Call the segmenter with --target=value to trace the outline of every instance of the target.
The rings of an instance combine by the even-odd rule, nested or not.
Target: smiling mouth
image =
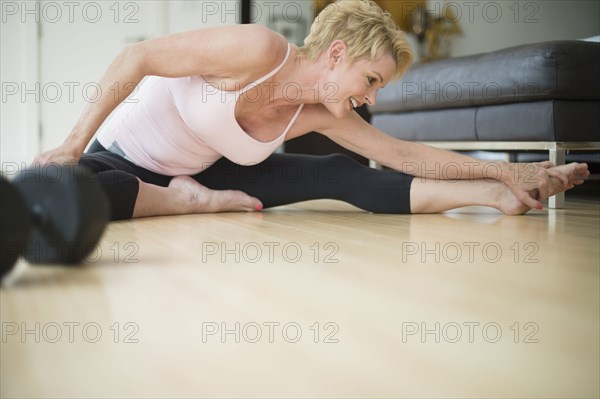
[[[358,106],[358,102],[353,98],[351,96],[349,100],[352,107],[352,108],[356,109]]]

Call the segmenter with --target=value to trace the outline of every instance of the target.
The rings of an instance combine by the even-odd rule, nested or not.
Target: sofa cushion
[[[532,102],[524,104],[507,104],[479,107],[477,113],[475,130],[479,141],[556,141],[561,142],[600,141],[600,101],[575,101],[549,100],[551,101]]]
[[[436,110],[420,112],[394,113],[386,113],[373,115],[371,122],[377,128],[395,137],[405,140],[428,141],[438,141],[455,140],[476,141],[477,137],[475,129],[475,124],[476,108],[464,108],[452,110]]]
[[[414,66],[400,81],[390,84],[379,92],[377,105],[369,107],[370,113],[397,112],[432,109],[467,107],[472,106],[561,99],[568,100],[600,100],[600,43],[577,41],[553,41],[513,47],[488,53],[455,58]]]
[[[399,139],[422,141],[558,141],[565,142],[600,141],[600,101],[573,101],[549,100],[545,101],[511,104],[505,104],[455,109],[432,110],[397,113],[385,113],[373,115],[371,122],[375,127]]]

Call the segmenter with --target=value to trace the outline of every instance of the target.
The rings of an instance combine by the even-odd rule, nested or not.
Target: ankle
[[[187,214],[191,212],[194,208],[197,202],[196,196],[192,192],[176,187],[169,186],[170,194],[178,214]]]
[[[502,199],[507,193],[508,187],[504,183],[500,182],[491,182],[487,188],[487,194],[483,197],[484,205],[487,206],[492,207],[496,209],[501,210],[501,203]]]

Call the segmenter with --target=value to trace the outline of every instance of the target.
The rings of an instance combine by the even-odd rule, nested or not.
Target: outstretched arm
[[[343,119],[323,117],[323,126],[319,131],[339,144],[350,150],[390,168],[412,175],[429,179],[450,180],[494,179],[505,183],[519,200],[529,207],[541,209],[542,205],[539,199],[548,197],[549,177],[554,176],[561,180],[566,187],[569,179],[561,170],[548,169],[553,165],[549,162],[525,164],[501,162],[487,162],[453,152],[439,149],[422,144],[400,140],[392,137],[364,121],[358,114],[354,113]],[[529,193],[535,190],[539,193],[537,198],[532,198]]]

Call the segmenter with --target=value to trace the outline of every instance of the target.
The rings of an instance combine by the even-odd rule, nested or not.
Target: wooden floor
[[[440,215],[398,216],[368,214],[335,201],[316,201],[254,214],[220,214],[154,218],[111,224],[95,254],[84,268],[44,268],[19,263],[0,290],[2,331],[1,362],[1,398],[210,397],[599,397],[599,280],[600,208],[598,198],[580,200],[567,197],[567,209],[536,211],[521,217],[504,217],[491,209],[467,208]]]

